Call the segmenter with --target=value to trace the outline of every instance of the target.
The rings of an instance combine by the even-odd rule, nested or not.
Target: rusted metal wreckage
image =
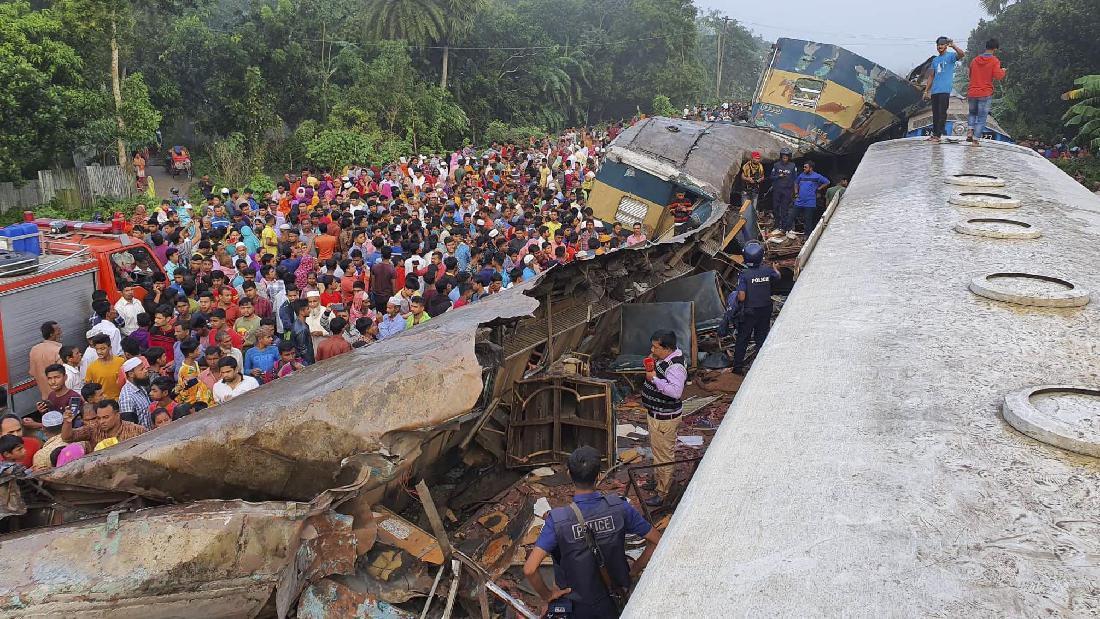
[[[567,352],[593,353],[614,345],[621,305],[647,299],[658,285],[698,271],[732,272],[736,268],[736,235],[753,215],[726,205],[742,160],[771,136],[747,127],[649,119],[629,133],[632,144],[669,143],[680,150],[674,166],[644,149],[620,148],[619,160],[675,185],[688,184],[700,198],[694,230],[551,269],[537,278],[461,310],[446,313],[409,332],[307,368],[200,415],[194,415],[35,477],[0,479],[0,511],[11,533],[0,539],[0,616],[204,616],[406,616],[408,612],[391,605],[449,587],[441,578],[446,534],[429,534],[383,508],[447,454],[475,442],[501,460],[530,465],[556,460],[571,447],[568,433],[534,456],[508,444],[509,419],[525,398],[580,387],[544,371]],[[588,388],[605,415],[572,435],[572,442],[605,440],[614,458],[614,422],[605,388]],[[377,545],[394,550],[363,559]]]

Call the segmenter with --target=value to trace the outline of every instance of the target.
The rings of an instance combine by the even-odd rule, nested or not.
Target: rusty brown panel
[[[510,467],[531,466],[565,461],[568,454],[581,445],[601,446],[607,463],[614,463],[614,415],[611,405],[611,385],[613,381],[569,375],[550,375],[516,382],[512,410],[507,429],[507,454],[506,465]]]
[[[278,586],[276,599],[278,615],[285,618],[307,585],[332,574],[349,574],[354,572],[356,559],[359,554],[356,534],[353,528],[354,517],[330,511],[309,516],[299,534],[299,543],[294,560],[284,571]]]
[[[120,619],[160,616],[191,616],[208,618],[252,616],[267,604],[283,570],[295,555],[307,505],[278,502],[255,504],[238,501],[203,501],[187,505],[138,511],[10,535],[0,541],[0,616],[105,618]]]
[[[324,579],[308,588],[300,598],[297,609],[297,619],[344,619],[352,617],[368,617],[378,619],[415,619],[417,615],[381,600],[366,591],[357,590],[344,579]]]

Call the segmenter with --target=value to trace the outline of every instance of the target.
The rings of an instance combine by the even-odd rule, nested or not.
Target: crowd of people
[[[683,119],[712,122],[719,121],[748,121],[751,103],[740,101],[727,101],[717,105],[708,106],[703,104],[696,104],[692,106],[683,108],[681,115]]]
[[[407,156],[384,166],[351,166],[342,170],[306,170],[286,175],[271,194],[218,186],[205,175],[198,183],[201,200],[177,194],[155,206],[139,206],[125,227],[131,235],[143,237],[161,268],[131,268],[114,304],[100,291],[95,292],[85,347],[63,346],[61,328],[54,320],[42,324],[42,342],[30,350],[30,370],[42,397],[33,413],[4,417],[2,434],[21,437],[19,450],[0,448],[2,459],[41,471],[219,404],[316,363],[389,338],[533,278],[551,267],[647,241],[648,232],[639,224],[629,227],[596,219],[586,203],[603,151],[622,128],[614,125],[606,131],[571,130],[558,137],[522,145],[496,144],[480,152],[468,148],[441,155]]]

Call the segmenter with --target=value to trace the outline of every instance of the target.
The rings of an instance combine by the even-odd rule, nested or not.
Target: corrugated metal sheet
[[[40,326],[47,320],[55,320],[62,326],[64,344],[82,344],[88,326],[87,319],[90,314],[91,295],[95,288],[94,272],[85,272],[21,290],[17,293],[0,294],[0,317],[3,321],[4,333],[3,345],[7,361],[10,382],[17,384],[27,380],[29,364],[28,350],[42,340]]]

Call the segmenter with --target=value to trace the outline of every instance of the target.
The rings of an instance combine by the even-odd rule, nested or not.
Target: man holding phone
[[[46,382],[50,390],[44,400],[38,402],[36,406],[36,420],[31,417],[24,418],[25,427],[41,428],[38,422],[48,411],[64,411],[69,409],[74,397],[79,405],[83,401],[80,394],[67,387],[66,382],[67,375],[64,365],[57,363],[48,365],[45,369]]]
[[[654,333],[651,338],[651,354],[644,359],[646,381],[642,389],[642,402],[647,410],[647,421],[654,466],[674,461],[678,427],[682,411],[681,396],[687,380],[687,371],[684,353],[677,346],[676,335],[672,331],[662,330]],[[656,495],[646,499],[646,504],[652,506],[661,505],[671,486],[674,467],[666,466],[654,469],[654,476],[642,487],[647,490],[656,490]]]

